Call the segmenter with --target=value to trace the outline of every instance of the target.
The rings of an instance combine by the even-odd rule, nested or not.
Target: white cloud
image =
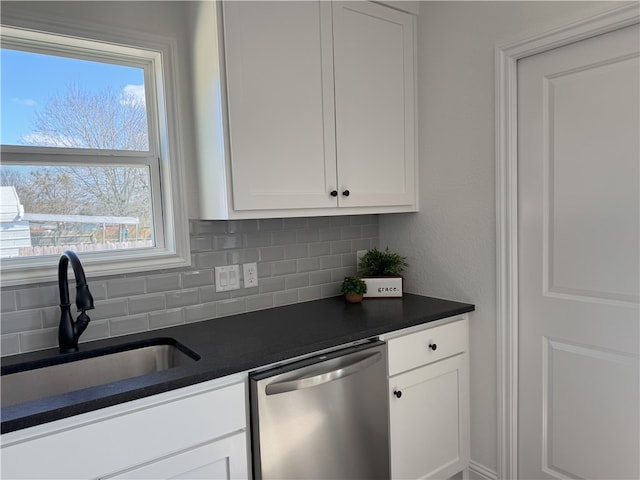
[[[146,105],[144,85],[136,85],[128,84],[123,89],[123,103],[138,104]]]
[[[12,102],[16,104],[29,107],[33,107],[37,106],[37,102],[35,100],[31,99],[23,99],[15,97],[11,99]]]

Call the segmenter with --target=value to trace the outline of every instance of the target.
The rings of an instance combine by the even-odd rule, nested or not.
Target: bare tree
[[[19,139],[21,144],[29,145],[111,150],[145,151],[149,149],[146,106],[143,99],[126,89],[118,93],[109,88],[98,92],[90,92],[75,84],[70,84],[64,92],[49,99],[42,109],[36,112],[33,128]],[[42,172],[32,172],[26,188],[22,187],[19,194],[28,211],[42,213],[62,213],[91,215],[132,216],[140,218],[143,227],[152,224],[148,177],[146,167],[113,166],[97,165],[93,166],[69,166],[44,168]]]
[[[108,88],[98,92],[90,92],[75,84],[69,84],[64,92],[49,99],[43,109],[36,112],[33,130],[20,138],[20,142],[26,145],[55,146],[62,147],[143,151],[148,149],[148,137],[145,102],[130,91],[115,92]]]

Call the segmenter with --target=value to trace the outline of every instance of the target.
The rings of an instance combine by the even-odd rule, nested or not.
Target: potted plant
[[[402,272],[407,265],[405,257],[391,251],[386,246],[385,250],[380,250],[374,247],[366,252],[359,261],[358,267],[364,281],[367,283],[368,291],[366,296],[381,297],[402,297]]]
[[[355,277],[345,277],[344,281],[343,281],[341,286],[341,290],[344,295],[346,301],[350,303],[358,303],[362,301],[364,295],[367,291],[367,285],[362,279]]]

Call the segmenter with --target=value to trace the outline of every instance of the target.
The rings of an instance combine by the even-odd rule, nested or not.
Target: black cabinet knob
[[[396,390],[392,393],[398,398],[401,398],[402,394],[402,392],[398,390]]]
[[[337,190],[332,190],[330,193],[331,196],[333,197],[337,197],[338,193]]]
[[[344,190],[342,193],[343,196],[348,197],[350,194],[349,190]]]
[[[433,351],[436,351],[437,347],[437,344],[433,343],[434,344],[429,344],[428,347],[429,348]]]

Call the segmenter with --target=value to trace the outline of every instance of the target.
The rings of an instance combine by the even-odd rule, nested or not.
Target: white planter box
[[[365,277],[361,279],[367,284],[367,292],[363,297],[402,297],[403,293],[402,287],[403,281],[403,277]]]

